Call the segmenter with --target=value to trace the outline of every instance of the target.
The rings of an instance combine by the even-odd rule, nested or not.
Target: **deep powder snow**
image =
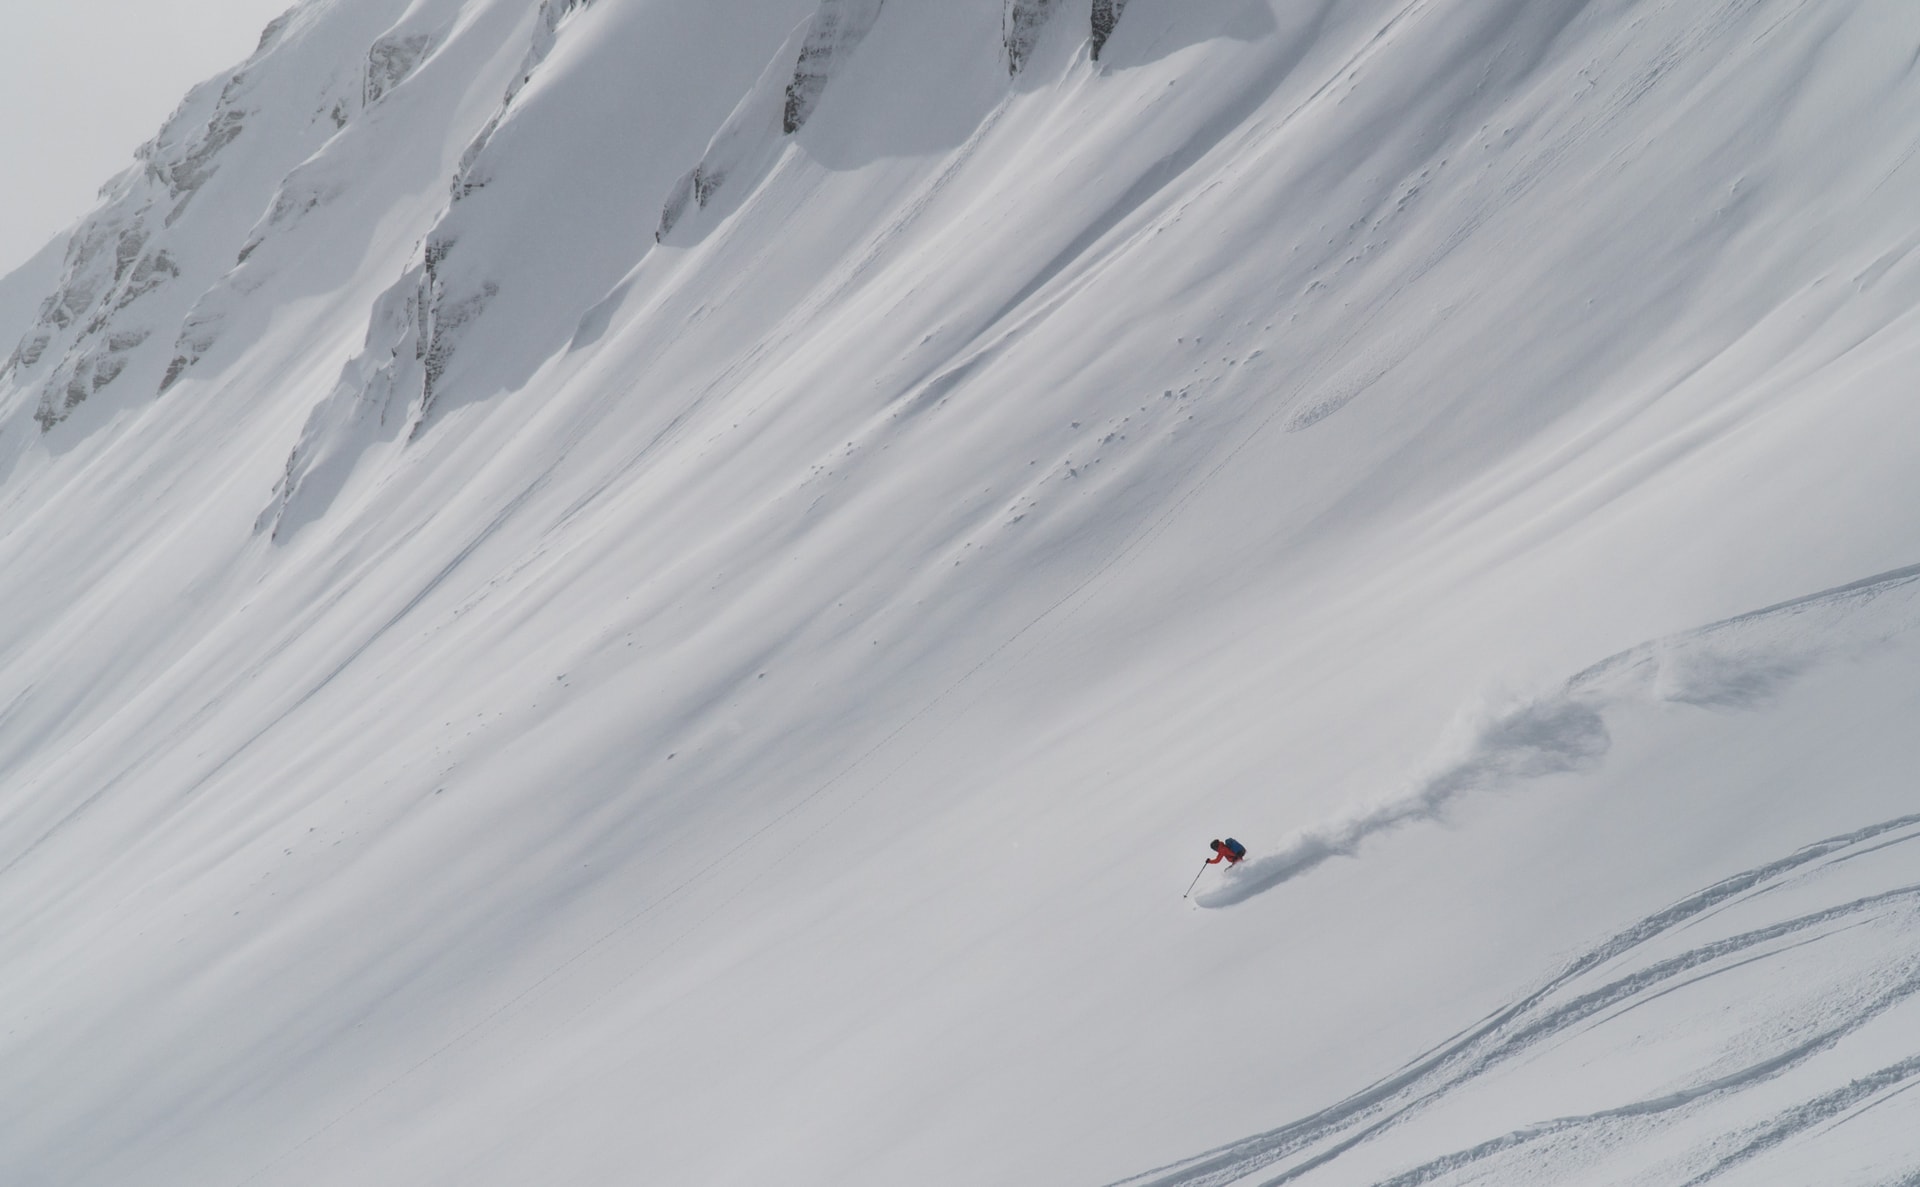
[[[1920,160],[1920,10],[1896,0],[951,0],[304,0],[232,71],[197,89],[61,243],[0,283],[0,1116],[0,1182],[89,1185],[417,1183],[1904,1184],[1920,1171],[1916,654]],[[1182,900],[1210,837],[1233,834],[1253,852]]]

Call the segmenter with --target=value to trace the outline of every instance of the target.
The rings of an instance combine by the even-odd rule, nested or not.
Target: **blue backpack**
[[[1231,852],[1233,857],[1237,860],[1245,857],[1247,851],[1244,845],[1229,836],[1223,843],[1224,848]]]

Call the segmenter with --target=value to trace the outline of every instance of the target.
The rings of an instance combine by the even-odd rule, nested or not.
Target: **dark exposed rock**
[[[15,355],[10,366],[29,367],[37,365],[51,341],[51,335],[43,332],[29,335],[16,349]]]
[[[656,242],[664,239],[687,213],[690,207],[705,208],[728,176],[725,171],[703,162],[681,178],[670,192],[663,206],[661,221],[655,235]]]
[[[124,308],[140,297],[181,274],[177,264],[164,248],[144,257],[131,273],[124,291],[115,306],[116,310]]]
[[[436,41],[435,34],[422,32],[384,37],[370,48],[363,97],[364,105],[371,106],[410,76],[432,49]]]
[[[1120,19],[1127,0],[1093,0],[1091,20],[1091,57],[1097,62],[1103,49]]]
[[[423,385],[420,421],[415,431],[415,436],[424,425],[433,409],[439,385],[464,327],[478,318],[499,291],[497,283],[485,282],[478,291],[458,301],[436,303],[431,310],[429,335],[423,342],[423,352],[420,359],[423,366]]]
[[[1005,0],[1003,11],[1003,41],[1010,76],[1017,76],[1025,66],[1046,24],[1050,20],[1058,6],[1058,0]]]
[[[415,356],[422,369],[419,415],[413,431],[415,438],[425,428],[440,391],[440,382],[466,327],[480,316],[500,290],[493,281],[483,281],[476,290],[457,297],[450,294],[441,268],[456,242],[448,237],[429,237],[413,296],[408,305],[410,317],[415,328]]]
[[[164,393],[172,387],[191,364],[191,360],[183,356],[176,355],[170,362],[159,386],[159,392]],[[43,424],[43,428],[49,427]]]
[[[120,354],[110,354],[95,363],[91,381],[91,391],[96,391],[110,383],[123,371],[127,360]]]
[[[797,133],[811,115],[835,69],[865,38],[880,15],[885,0],[822,0],[811,21],[808,33],[802,45],[792,80],[787,86],[782,129],[788,136]]]
[[[235,108],[224,108],[215,114],[182,157],[175,162],[159,163],[158,168],[170,194],[177,201],[166,217],[165,222],[169,227],[181,216],[193,194],[202,187],[218,165],[216,156],[243,133],[247,114]]]
[[[136,224],[121,233],[116,246],[114,276],[116,282],[125,276],[129,268],[139,256],[148,238],[148,232],[144,226]]]
[[[273,19],[262,29],[254,54],[256,58],[276,44],[291,22],[293,14],[289,11]]]

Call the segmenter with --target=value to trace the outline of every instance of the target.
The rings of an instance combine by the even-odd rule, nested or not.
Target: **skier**
[[[1210,848],[1215,852],[1215,856],[1207,860],[1206,865],[1218,864],[1223,860],[1229,865],[1236,864],[1245,857],[1247,851],[1243,845],[1229,836],[1224,842],[1217,839],[1210,842]]]
[[[1194,887],[1205,872],[1207,867],[1224,862],[1229,866],[1235,865],[1247,855],[1245,845],[1230,837],[1223,841],[1216,839],[1210,842],[1210,847],[1216,855],[1206,860],[1201,869],[1190,884],[1183,898],[1190,896]]]

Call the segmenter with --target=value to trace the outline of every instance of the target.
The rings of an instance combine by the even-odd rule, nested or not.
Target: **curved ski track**
[[[1920,839],[1920,814],[1913,813],[1819,841],[1768,863],[1731,875],[1633,924],[1575,958],[1545,983],[1386,1078],[1327,1108],[1268,1131],[1117,1183],[1111,1187],[1215,1187],[1253,1181],[1267,1187],[1298,1181],[1449,1099],[1496,1069],[1535,1056],[1662,997],[1859,927],[1891,927],[1892,935],[1870,967],[1847,966],[1851,991],[1823,1001],[1810,1022],[1748,1029],[1737,1066],[1696,1070],[1681,1088],[1598,1111],[1542,1120],[1426,1160],[1376,1183],[1377,1187],[1412,1187],[1468,1174],[1506,1181],[1495,1161],[1513,1157],[1534,1160],[1511,1169],[1515,1183],[1553,1181],[1553,1144],[1583,1142],[1580,1164],[1591,1168],[1595,1148],[1612,1147],[1638,1129],[1778,1080],[1920,993],[1920,849],[1901,848]],[[1793,1082],[1822,1081],[1821,1089],[1741,1124],[1706,1127],[1713,1140],[1693,1142],[1684,1170],[1670,1163],[1661,1180],[1693,1187],[1771,1152],[1817,1126],[1874,1107],[1920,1082],[1920,1049],[1890,1052],[1876,1046],[1877,1068],[1836,1083],[1810,1073]],[[1738,928],[1718,916],[1751,914],[1757,902],[1775,913],[1770,922]],[[1861,895],[1860,871],[1840,868],[1870,858],[1875,889]],[[1683,943],[1680,932],[1703,933]]]

